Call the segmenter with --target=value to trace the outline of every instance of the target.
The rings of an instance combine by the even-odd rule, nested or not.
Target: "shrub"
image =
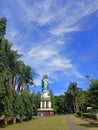
[[[75,113],[80,117],[82,117],[83,113],[82,111],[79,111]]]

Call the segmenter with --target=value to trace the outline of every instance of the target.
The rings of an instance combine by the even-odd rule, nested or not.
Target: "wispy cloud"
[[[56,47],[57,43],[53,44],[51,40],[50,39],[46,41],[37,46],[37,45],[30,50],[29,51],[26,55],[24,53],[24,58],[22,59],[26,62],[25,63],[35,67],[37,71],[40,75],[41,78],[43,74],[46,73],[50,76],[48,77],[53,77],[50,79],[54,80],[55,83],[56,80],[60,80],[59,77],[60,75],[56,74],[58,73],[62,73],[61,76],[65,75],[69,77],[72,75],[73,75],[78,78],[82,78],[82,76],[78,71],[74,65],[72,63],[70,59],[65,56],[65,57],[60,54],[61,50],[62,52],[62,46],[61,48],[57,46]],[[70,76],[69,74],[70,71]],[[38,80],[37,81],[38,83]]]
[[[68,33],[76,31],[80,31],[87,28],[88,27],[82,28],[81,29],[81,24],[78,23],[79,20],[88,15],[92,13],[98,9],[98,2],[97,0],[93,1],[89,0],[87,2],[85,1],[86,2],[83,1],[79,2],[81,1],[77,1],[73,3],[72,1],[67,3],[69,4],[70,2],[70,6],[67,7],[69,8],[62,10],[61,9],[60,15],[56,18],[54,19],[58,19],[58,23],[56,27],[55,28],[53,27],[49,32],[55,35],[63,35],[64,33]],[[61,23],[61,20],[57,18],[60,17],[61,13],[63,18]]]

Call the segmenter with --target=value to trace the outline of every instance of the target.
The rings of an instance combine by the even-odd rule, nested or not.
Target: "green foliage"
[[[5,78],[9,78],[10,72],[10,68],[8,64],[8,57],[5,50],[4,46],[4,42],[7,40],[1,40],[0,43],[0,75],[3,80],[5,79],[3,78],[7,79]]]
[[[55,101],[55,113],[60,114],[65,114],[66,110],[65,112],[65,106],[64,95],[62,93],[61,95],[57,96],[54,97]]]
[[[21,106],[20,107],[21,103],[21,99],[19,98],[21,98],[19,94],[15,91],[13,89],[12,94],[12,99],[13,111],[13,115],[15,118],[18,114],[19,116],[21,112],[20,108]],[[19,113],[19,111],[20,111],[20,112]]]
[[[79,111],[78,98],[79,92],[80,94],[81,89],[77,87],[77,83],[75,82],[69,84],[67,93],[71,94],[72,96],[73,110],[73,112]]]
[[[73,105],[72,98],[73,98],[71,94],[67,92],[64,93],[65,98],[64,96],[65,100],[64,99],[65,103],[65,109],[66,113],[74,113]]]
[[[53,90],[50,90],[50,94],[51,102],[51,107],[55,109],[55,102],[54,95],[52,91]]]
[[[26,66],[22,61],[19,61],[15,62],[15,67],[16,71],[21,77],[21,83],[24,84],[22,83],[27,83],[31,85],[33,84],[33,74],[35,74],[31,71],[31,67],[30,66]]]
[[[88,90],[88,101],[91,107],[94,107],[92,108],[96,110],[97,108],[98,110],[98,80],[94,80],[90,86],[90,88]]]
[[[22,91],[22,93],[18,93],[15,91],[13,91],[13,111],[14,115],[13,116],[15,117],[20,116],[20,118],[22,118],[26,117],[27,120],[32,118],[33,112],[33,102],[32,97],[28,89],[24,89],[26,90]]]
[[[84,112],[88,111],[87,110],[87,106],[89,106],[88,103],[88,91],[85,90],[85,91],[82,90],[78,97],[78,101],[80,110]]]
[[[0,19],[0,36],[2,36],[3,37],[6,32],[6,23],[7,21],[5,17],[4,17]]]
[[[22,95],[19,95],[19,99],[18,104],[19,102],[19,106],[18,109],[19,107],[18,112],[20,116],[20,118],[23,118],[25,115],[25,105],[24,104]]]
[[[31,97],[30,93],[28,89],[26,89],[21,93],[23,94],[21,94],[24,107],[23,106],[24,110],[24,113],[25,111],[24,115],[24,117],[25,115],[27,120],[32,118],[33,112],[33,108],[32,95]]]
[[[88,93],[87,91],[83,91],[82,89],[77,87],[77,83],[71,83],[70,85],[69,83],[68,89],[65,93],[64,91],[64,96],[63,94],[56,96],[55,97],[55,110],[57,114],[61,114],[72,113],[80,111],[78,110],[85,112],[87,108],[88,103],[87,102]]]
[[[37,94],[33,93],[32,94],[33,106],[33,110],[35,117],[37,114],[37,109],[40,108],[40,103],[41,93],[39,92],[35,93]]]
[[[79,111],[75,113],[80,117],[82,117],[83,113],[82,111]]]
[[[18,52],[11,49],[12,45],[8,40],[4,38],[4,34],[6,33],[6,20],[7,19],[3,18],[1,19],[0,20],[0,116],[4,115],[6,119],[10,116],[16,117],[17,115],[21,117],[19,118],[22,118],[26,116],[27,119],[30,119],[32,117],[33,111],[33,102],[32,97],[29,91],[29,90],[24,89],[24,91],[20,93],[17,92],[13,90],[12,86],[11,81],[13,75],[17,74],[21,77],[21,81],[20,84],[31,84],[29,85],[33,84],[33,76],[34,74],[30,66],[26,66],[23,62],[19,60],[21,56]]]
[[[9,88],[10,87],[6,85],[8,84],[4,84],[4,86],[0,87],[0,116],[5,115],[5,117],[12,116],[13,113],[12,108],[13,110],[12,103],[12,96],[11,92]]]

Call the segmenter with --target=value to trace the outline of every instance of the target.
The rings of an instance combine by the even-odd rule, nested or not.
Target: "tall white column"
[[[42,108],[42,100],[40,103],[40,108]]]
[[[51,108],[51,102],[49,101],[48,103],[48,107]]]
[[[44,108],[46,108],[46,101],[44,101]]]
[[[49,108],[49,100],[47,103],[47,108]]]

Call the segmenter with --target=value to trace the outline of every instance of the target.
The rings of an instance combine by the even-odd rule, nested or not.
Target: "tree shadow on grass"
[[[83,123],[78,125],[90,128],[94,127],[98,127],[98,123],[89,123],[87,124]]]

